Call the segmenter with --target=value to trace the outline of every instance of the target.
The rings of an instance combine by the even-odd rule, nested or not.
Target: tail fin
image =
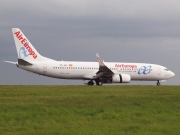
[[[41,61],[52,60],[50,59],[49,59],[40,55],[37,51],[25,36],[19,28],[12,28],[12,30],[13,34],[16,47],[18,56],[18,59],[20,59],[31,62],[32,61]]]

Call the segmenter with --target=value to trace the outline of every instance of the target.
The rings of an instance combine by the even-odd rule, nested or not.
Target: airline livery
[[[103,61],[97,53],[96,55],[99,62],[87,62],[65,61],[57,61],[43,56],[39,54],[33,46],[25,36],[19,28],[13,28],[12,30],[14,38],[18,56],[18,62],[4,61],[9,63],[16,64],[18,68],[19,68],[41,75],[55,78],[64,79],[75,79],[88,80],[88,85],[94,85],[95,82],[98,86],[107,83],[128,83],[132,80],[155,81],[156,81],[158,86],[159,84],[176,75],[171,71],[166,68],[166,67],[154,64],[141,63],[107,62]]]

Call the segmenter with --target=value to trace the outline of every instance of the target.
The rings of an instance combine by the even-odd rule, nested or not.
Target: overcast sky
[[[27,1],[23,0],[1,0],[0,9],[0,43],[1,47],[0,52],[0,84],[5,85],[47,85],[82,84],[86,82],[82,81],[65,80],[49,78],[30,73],[26,71],[22,70],[11,64],[5,63],[2,60],[17,61],[17,54],[11,29],[14,27],[19,27],[38,51],[41,54],[47,57],[58,60],[93,61],[97,61],[95,54],[98,53],[106,61],[152,63],[162,65],[174,72],[176,76],[167,81],[162,85],[180,85],[180,31],[180,0],[105,0],[31,0]],[[143,82],[132,82],[129,84],[146,84],[155,85],[157,82]]]

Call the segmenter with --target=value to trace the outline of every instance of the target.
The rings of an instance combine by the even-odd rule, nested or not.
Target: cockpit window
[[[168,69],[166,68],[163,70],[168,71]]]

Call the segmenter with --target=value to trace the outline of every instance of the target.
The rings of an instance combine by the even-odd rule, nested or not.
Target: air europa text
[[[18,31],[14,33],[19,40],[20,40],[24,47],[28,50],[30,56],[31,54],[35,60],[37,57],[37,55],[32,49],[29,45],[27,39],[23,37],[20,31]]]
[[[136,65],[132,65],[120,64],[115,64],[115,67],[118,68],[137,68],[137,66]]]

